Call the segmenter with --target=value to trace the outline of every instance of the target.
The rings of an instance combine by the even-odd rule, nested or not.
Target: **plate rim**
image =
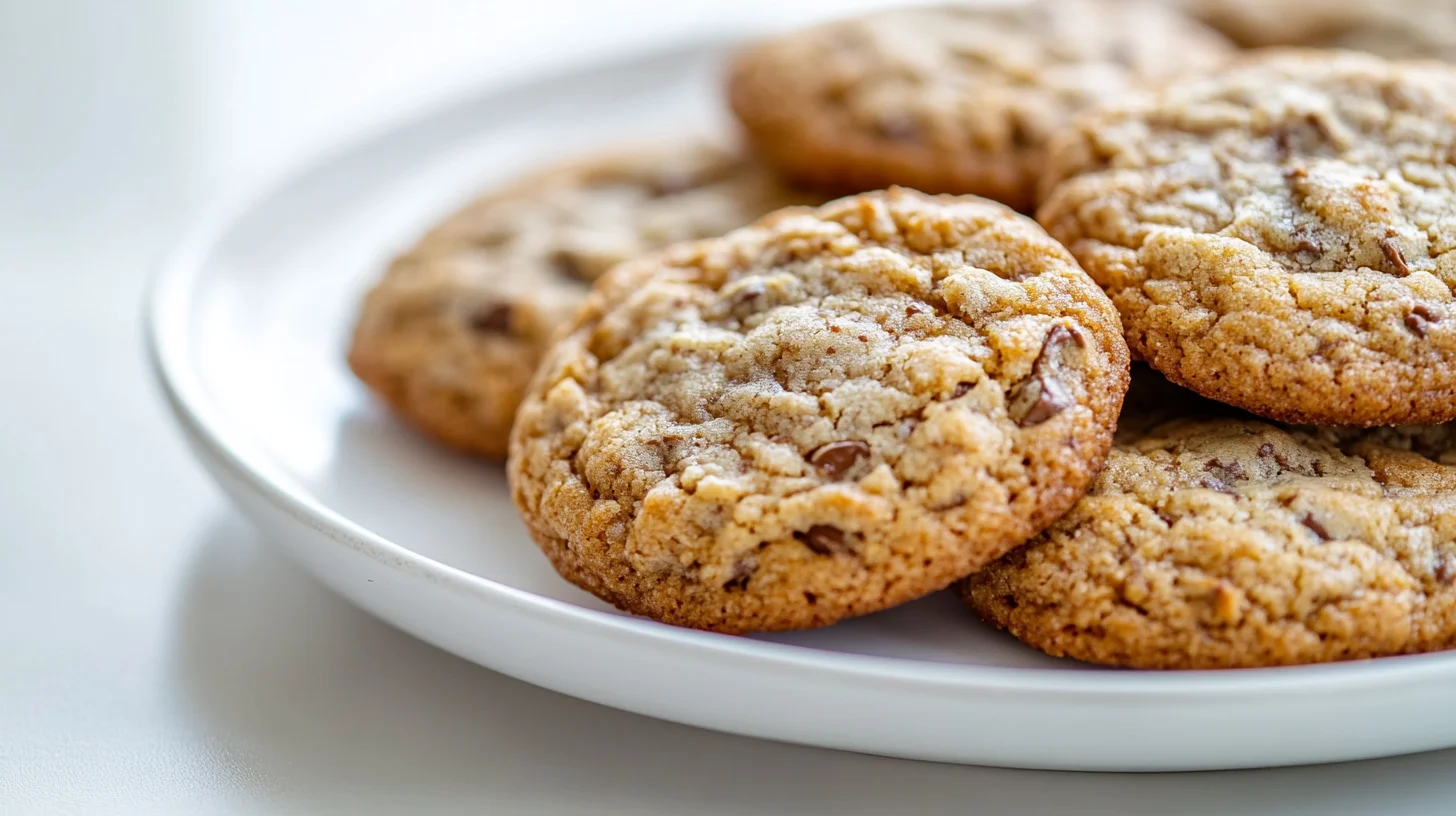
[[[349,519],[299,485],[268,458],[252,451],[243,431],[233,428],[206,396],[200,373],[190,364],[189,324],[197,288],[204,280],[210,256],[236,226],[277,197],[378,144],[397,139],[466,108],[488,104],[495,98],[569,80],[590,70],[603,71],[729,45],[740,36],[676,38],[663,45],[559,64],[555,68],[497,82],[478,82],[458,92],[379,117],[374,124],[305,153],[239,191],[219,196],[201,209],[150,278],[143,300],[142,329],[147,364],[164,400],[187,435],[257,495],[327,537],[333,544],[358,552],[386,568],[424,578],[446,589],[512,607],[515,611],[588,635],[629,642],[636,648],[686,650],[701,657],[763,664],[779,669],[871,683],[973,693],[1038,692],[1088,700],[1134,697],[1152,702],[1222,703],[1251,694],[1357,693],[1383,689],[1393,684],[1456,679],[1456,651],[1311,665],[1248,669],[1177,671],[1070,671],[1056,668],[989,666],[841,652],[681,628],[642,618],[594,610],[544,596],[459,569],[398,544]]]

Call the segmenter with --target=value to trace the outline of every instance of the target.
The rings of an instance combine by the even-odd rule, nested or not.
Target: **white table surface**
[[[1456,751],[1342,766],[1235,773],[1135,776],[1042,773],[931,765],[787,746],[704,732],[578,702],[478,668],[402,635],[335,598],[272,552],[212,488],[171,430],[141,361],[138,319],[143,280],[198,203],[280,162],[397,110],[464,87],[714,26],[785,19],[851,3],[738,0],[732,3],[439,0],[0,0],[0,464],[0,798],[0,813],[784,813],[1013,812],[1033,814],[1450,813],[1456,808]]]

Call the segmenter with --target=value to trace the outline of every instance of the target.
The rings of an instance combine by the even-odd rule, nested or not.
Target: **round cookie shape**
[[[615,152],[544,170],[482,197],[447,218],[394,262],[364,301],[348,357],[352,370],[403,419],[445,445],[474,454],[504,458],[514,412],[537,363],[558,329],[581,305],[593,281],[616,263],[678,241],[721,235],[785,205],[810,202],[800,193],[789,189],[759,164],[730,149],[702,140],[685,141]]]
[[[1137,95],[1081,117],[1054,143],[1046,180],[1049,191],[1037,217],[1071,251],[1118,305],[1132,352],[1178,384],[1269,418],[1291,422],[1356,425],[1446,422],[1456,417],[1456,218],[1456,70],[1434,63],[1394,63],[1351,52],[1278,51],[1249,59],[1208,78],[1173,83],[1155,93]]]
[[[893,190],[834,201],[816,211],[784,210],[741,230],[623,264],[599,281],[585,307],[539,368],[513,428],[508,471],[514,500],[535,540],[564,577],[622,609],[678,625],[728,632],[808,628],[891,606],[943,588],[1034,535],[1073,504],[1102,464],[1127,382],[1127,356],[1114,309],[1070,256],[1032,221],[990,201]]]
[[[1151,669],[1244,668],[1348,660],[1440,650],[1456,646],[1456,432],[1450,425],[1366,430],[1281,428],[1255,419],[1177,419],[1115,448],[1089,494],[1039,538],[963,582],[962,594],[980,616],[1043,652],[1106,665]]]
[[[761,43],[740,54],[731,69],[728,86],[730,104],[758,151],[786,176],[825,189],[850,193],[900,184],[935,193],[974,193],[1028,212],[1033,205],[1047,141],[1077,111],[1150,81],[1217,65],[1233,48],[1222,36],[1162,3],[1112,0],[1037,0],[1027,3],[989,7],[953,6],[893,10],[831,23]]]

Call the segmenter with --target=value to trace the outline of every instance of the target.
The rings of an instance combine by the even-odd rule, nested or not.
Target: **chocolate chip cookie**
[[[732,632],[810,627],[885,608],[946,586],[1034,535],[1073,504],[1101,465],[1126,386],[1128,363],[1115,312],[1100,290],[1034,222],[990,201],[891,190],[769,216],[750,227],[620,265],[597,283],[585,307],[542,363],[513,427],[508,471],[514,500],[535,540],[565,578],[623,609],[677,625]]]
[[[1053,144],[1039,219],[1105,288],[1120,311],[1132,352],[1179,384],[1269,418],[1293,422],[1358,425],[1446,422],[1456,417],[1456,224],[1456,70],[1436,63],[1394,63],[1352,52],[1278,51],[1249,59],[1207,78],[1172,83],[1156,93],[1137,95],[1083,116]]]
[[[735,151],[698,139],[613,153],[547,169],[483,197],[448,218],[394,262],[365,300],[348,357],[353,371],[406,421],[454,449],[495,457],[504,457],[512,418],[533,370],[556,332],[581,305],[592,282],[615,263],[678,241],[718,235],[783,206],[811,200],[782,184],[762,166]]]
[[[1116,446],[1089,494],[1039,538],[968,579],[961,588],[972,608],[988,621],[1049,654],[1116,666],[1156,669],[1206,669],[1315,663],[1431,651],[1456,647],[1456,430],[1451,425],[1367,430],[1290,428],[1251,419],[1205,418],[1172,421]]]
[[[1039,0],[1030,3],[985,7],[959,6],[893,10],[828,24],[761,43],[739,55],[730,72],[729,93],[732,108],[765,158],[787,176],[827,189],[850,192],[901,184],[931,192],[980,194],[1026,211],[1033,206],[1047,139],[1077,111],[1149,81],[1213,66],[1233,50],[1224,37],[1161,3],[1111,0]]]

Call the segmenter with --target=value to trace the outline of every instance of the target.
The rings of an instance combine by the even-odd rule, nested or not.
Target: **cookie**
[[[993,202],[894,189],[770,216],[750,227],[621,265],[599,281],[584,309],[541,365],[513,427],[508,471],[513,498],[532,536],[564,577],[622,609],[678,625],[728,632],[813,628],[939,590],[1026,540],[1070,507],[1102,464],[1127,382],[1127,357],[1114,310],[1099,289],[1033,221]]]
[[[734,61],[728,83],[730,104],[759,152],[785,175],[819,187],[850,193],[900,184],[938,193],[975,193],[1026,211],[1033,206],[1047,141],[1075,112],[1150,81],[1215,65],[1233,50],[1221,35],[1161,3],[1111,0],[1040,0],[1011,6],[900,9],[827,24],[752,46]]]
[[[1405,59],[1425,58],[1450,60],[1456,57],[1456,6],[1445,0],[1327,0],[1318,3],[1305,0],[1194,0],[1188,4],[1190,11],[1244,47],[1297,46],[1362,50],[1388,58]]]
[[[1357,425],[1446,422],[1456,417],[1456,221],[1450,215],[1456,202],[1456,70],[1434,63],[1395,63],[1351,52],[1279,51],[1250,58],[1207,78],[1177,82],[1081,116],[1053,145],[1047,176],[1048,194],[1037,218],[1106,290],[1119,308],[1131,351],[1178,384],[1269,418],[1292,422]]]
[[[1424,652],[1456,647],[1456,429],[1448,425],[1375,430],[1290,428],[1250,419],[1206,418],[1168,422],[1116,447],[1089,494],[1041,537],[968,579],[960,588],[972,608],[986,620],[1049,654],[1109,665],[1153,669],[1210,669],[1315,663]]]
[[[612,265],[673,242],[718,235],[785,205],[810,202],[804,194],[787,188],[759,164],[733,151],[705,141],[686,141],[609,154],[545,170],[483,197],[447,218],[394,262],[365,300],[348,357],[352,370],[403,419],[442,443],[470,453],[503,458],[513,415],[534,369],[557,330],[581,305],[592,282]]]

